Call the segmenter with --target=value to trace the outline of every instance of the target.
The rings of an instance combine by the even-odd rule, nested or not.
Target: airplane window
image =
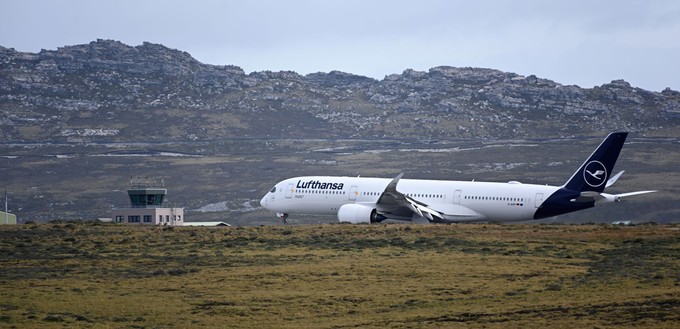
[[[275,193],[276,191],[276,187],[273,187],[270,191],[270,193]]]

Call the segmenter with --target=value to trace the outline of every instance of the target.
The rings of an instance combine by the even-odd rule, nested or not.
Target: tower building
[[[137,178],[133,177],[131,180],[131,187],[127,192],[131,206],[128,208],[118,208],[113,210],[111,215],[114,222],[119,223],[150,225],[182,226],[184,222],[184,208],[170,207],[163,206],[166,199],[167,189],[165,188],[163,179],[155,178]]]

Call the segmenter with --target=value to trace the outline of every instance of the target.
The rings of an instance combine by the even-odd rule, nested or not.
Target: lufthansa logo
[[[602,185],[606,181],[607,177],[607,172],[605,166],[601,162],[597,161],[590,161],[585,167],[583,173],[584,179],[587,184],[592,187],[598,187]]]

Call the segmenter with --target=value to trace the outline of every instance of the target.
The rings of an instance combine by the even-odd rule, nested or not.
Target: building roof
[[[221,221],[214,221],[194,222],[189,222],[185,221],[182,226],[231,226],[231,225],[225,222]]]

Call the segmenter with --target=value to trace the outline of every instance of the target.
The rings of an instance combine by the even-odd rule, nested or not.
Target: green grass
[[[0,326],[11,328],[176,328],[199,327],[281,328],[408,327],[436,328],[445,327],[501,328],[512,327],[589,327],[608,328],[631,327],[672,328],[680,326],[680,227],[659,225],[628,227],[597,225],[325,225],[224,228],[170,228],[67,223],[0,227]]]

